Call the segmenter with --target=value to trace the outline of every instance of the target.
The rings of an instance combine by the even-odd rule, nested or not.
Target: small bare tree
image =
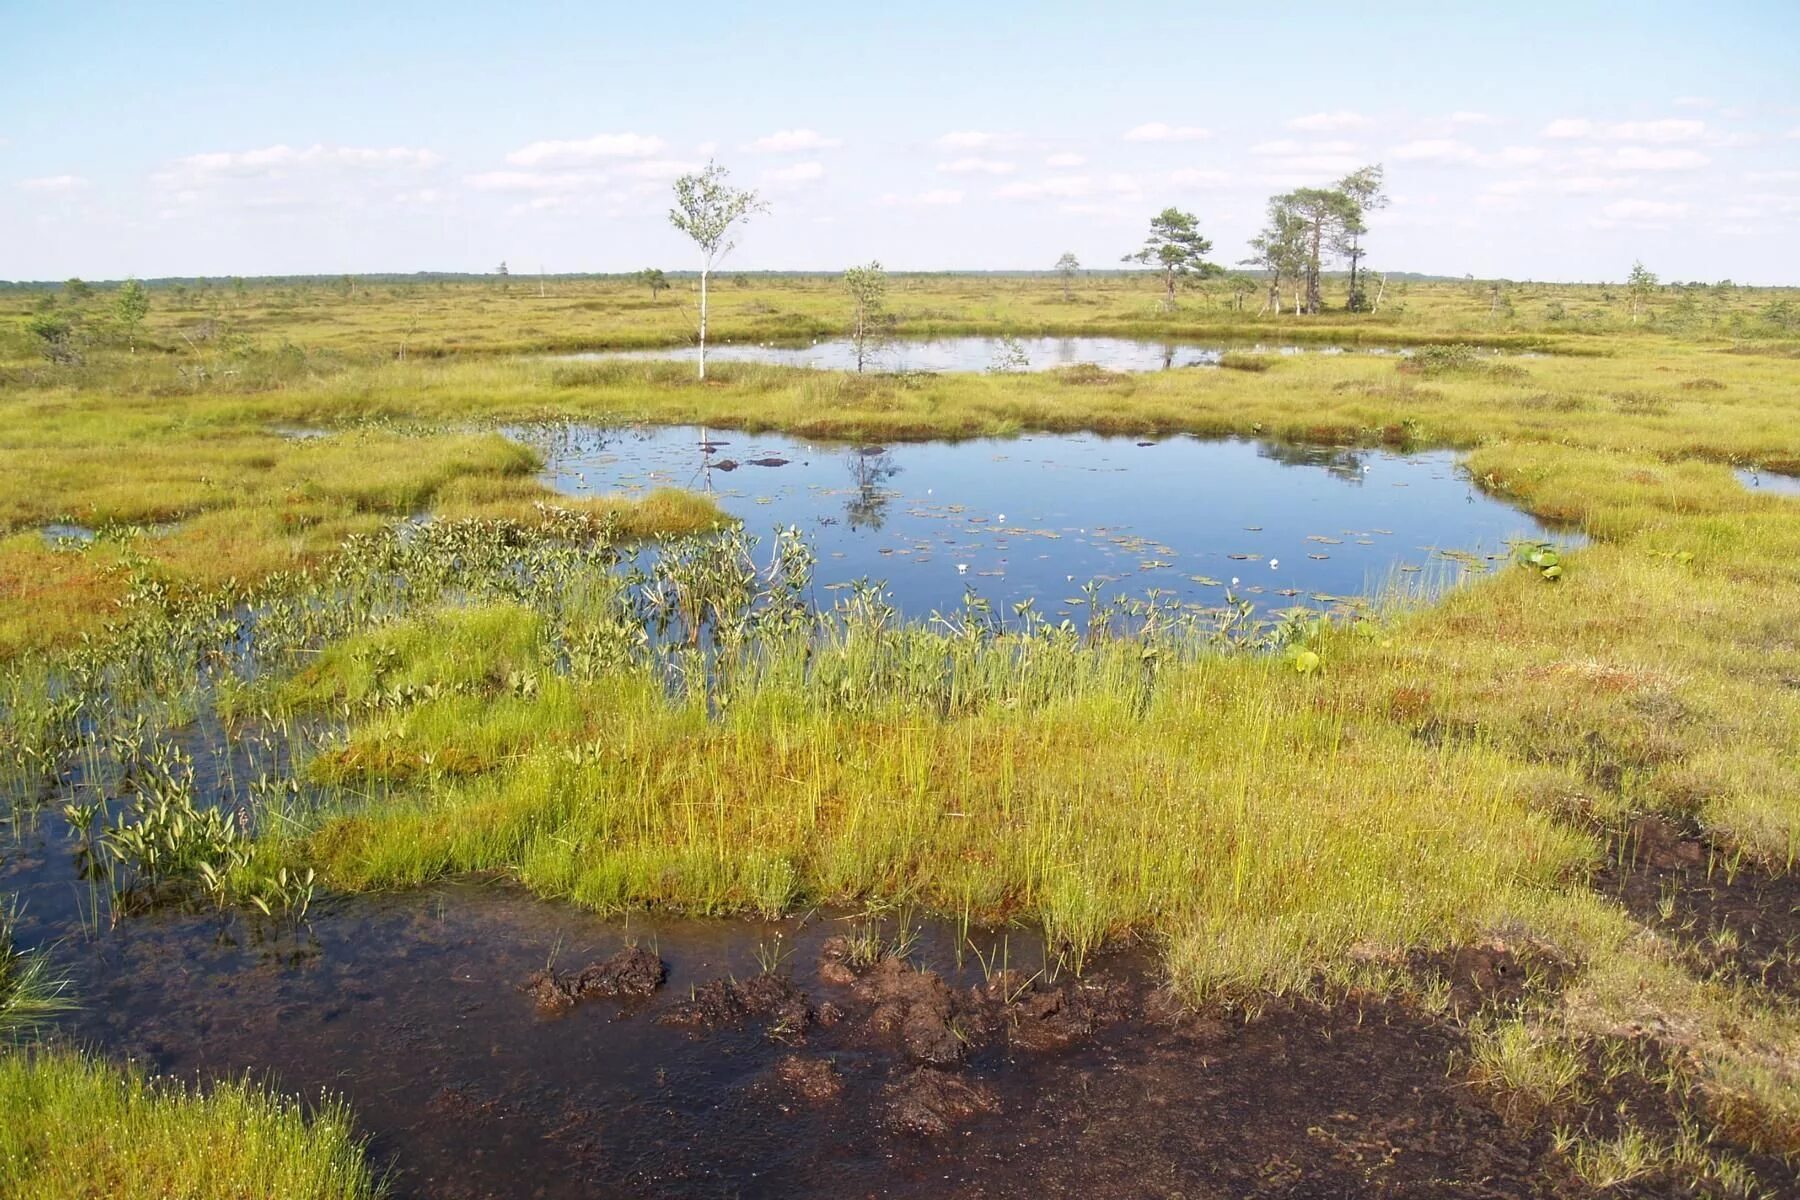
[[[668,212],[672,225],[691,239],[701,251],[702,259],[699,286],[698,328],[699,344],[699,378],[704,380],[708,311],[708,284],[711,273],[734,247],[732,229],[755,213],[767,210],[754,191],[733,188],[727,183],[729,171],[710,161],[702,172],[680,176],[674,183],[676,205]]]
[[[147,316],[150,305],[148,291],[142,283],[134,278],[128,278],[119,289],[114,301],[114,315],[128,339],[131,353],[135,355],[135,340],[139,329]]]
[[[1071,287],[1073,282],[1080,269],[1080,264],[1074,252],[1064,252],[1056,262],[1055,269],[1061,278],[1064,303],[1072,302]]]
[[[1658,278],[1656,274],[1648,270],[1641,261],[1635,261],[1627,279],[1627,286],[1630,302],[1630,311],[1631,321],[1635,324],[1647,309],[1649,300],[1658,285]]]
[[[844,282],[852,300],[852,321],[850,333],[857,372],[862,372],[869,355],[878,348],[885,335],[888,323],[885,305],[887,277],[879,261],[872,261],[866,265],[849,268],[844,275]]]

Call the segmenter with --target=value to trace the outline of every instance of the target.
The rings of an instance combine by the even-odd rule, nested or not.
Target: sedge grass
[[[135,1066],[115,1067],[70,1051],[41,1049],[0,1054],[0,1196],[8,1200],[208,1200],[219,1197],[281,1197],[285,1200],[365,1200],[384,1192],[363,1157],[361,1142],[343,1105],[326,1098],[309,1108],[275,1095],[252,1081],[225,1081],[203,1088],[147,1078]]]

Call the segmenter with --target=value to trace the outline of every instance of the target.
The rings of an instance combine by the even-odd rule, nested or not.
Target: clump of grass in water
[[[0,910],[0,1052],[4,1052],[6,1044],[26,1038],[74,1005],[68,994],[67,982],[54,974],[47,955],[41,952],[24,952],[16,947],[13,936],[17,910]]]
[[[387,1190],[368,1166],[349,1111],[338,1101],[324,1096],[310,1110],[251,1081],[224,1081],[203,1090],[145,1077],[135,1066],[116,1067],[69,1051],[40,1049],[0,1053],[0,1160],[7,1168],[0,1195],[43,1197],[104,1196],[118,1200],[157,1200],[172,1195],[281,1197],[285,1200],[374,1200]]]

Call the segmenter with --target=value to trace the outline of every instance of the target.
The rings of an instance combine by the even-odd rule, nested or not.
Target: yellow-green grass
[[[1693,822],[1713,841],[1719,865],[1792,871],[1800,841],[1800,501],[1743,489],[1730,465],[1800,470],[1800,363],[1783,344],[1638,332],[1616,313],[1571,343],[1586,353],[1419,370],[1376,357],[1277,357],[1267,370],[891,379],[720,365],[703,386],[682,366],[490,359],[387,362],[392,305],[380,298],[267,316],[266,334],[306,342],[301,365],[196,384],[176,374],[181,355],[114,358],[62,375],[37,366],[0,401],[0,512],[13,530],[65,516],[126,520],[219,520],[230,533],[195,535],[216,580],[284,561],[278,514],[293,488],[320,511],[317,555],[347,530],[421,509],[526,518],[542,498],[527,455],[469,427],[542,419],[676,421],[872,440],[1050,430],[1223,434],[1461,448],[1482,485],[1591,535],[1556,585],[1518,568],[1318,644],[1323,669],[1303,676],[1270,657],[1172,656],[1148,693],[1132,648],[1063,646],[1017,681],[1002,648],[973,663],[962,705],[933,705],[884,681],[867,642],[829,646],[809,661],[781,646],[715,710],[627,670],[573,678],[552,669],[545,618],[516,607],[449,610],[331,647],[281,698],[354,716],[348,741],[309,768],[375,798],[263,852],[317,863],[332,887],[393,887],[473,867],[507,869],[541,892],[606,909],[654,902],[710,911],[824,901],[912,899],[954,914],[1034,917],[1078,953],[1107,935],[1138,934],[1159,946],[1177,992],[1194,1000],[1352,983],[1351,947],[1436,946],[1493,934],[1552,947],[1576,968],[1542,1025],[1559,1038],[1652,1036],[1674,1047],[1721,1128],[1746,1146],[1800,1150],[1793,1004],[1690,975],[1673,950],[1588,887],[1606,837],[1648,810]],[[579,335],[573,314],[526,335],[502,326],[528,302],[512,294],[447,291],[429,327],[496,347]],[[29,594],[65,627],[108,597],[119,544],[104,542],[54,563],[70,575]],[[959,282],[908,300],[998,328],[1059,301]],[[1411,333],[1482,337],[1481,298],[1446,287],[1416,313]],[[668,331],[621,306],[582,310],[620,341]],[[442,684],[400,705],[366,703],[378,683]],[[887,650],[914,671],[940,655],[916,640]],[[1514,1077],[1554,1094],[1521,1047],[1512,1045]],[[272,425],[335,429],[312,443],[275,438]],[[16,647],[51,643],[15,608]],[[1723,321],[1768,301],[1731,294]],[[47,561],[26,534],[0,550]],[[835,300],[796,289],[822,315]],[[159,560],[152,534],[129,549]]]
[[[1261,291],[1239,300],[1227,282],[1211,281],[1184,291],[1175,313],[1163,309],[1160,281],[1151,273],[1104,273],[1078,280],[1067,298],[1056,278],[897,274],[887,296],[899,333],[914,336],[965,334],[1129,335],[1229,342],[1331,342],[1378,345],[1477,339],[1499,345],[1581,345],[1597,335],[1668,331],[1738,336],[1800,337],[1789,289],[1664,288],[1635,319],[1629,295],[1619,286],[1503,282],[1498,298],[1490,282],[1390,282],[1380,311],[1360,315],[1342,311],[1344,280],[1327,281],[1328,312],[1309,317],[1261,312]],[[658,346],[691,342],[696,331],[696,280],[681,277],[654,299],[645,288],[617,279],[546,280],[541,296],[536,281],[374,282],[343,287],[294,281],[260,281],[244,288],[154,289],[136,357],[168,357],[218,377],[233,369],[229,352],[244,339],[334,356],[387,358]],[[848,298],[838,275],[726,277],[711,289],[709,332],[714,341],[762,341],[842,335],[849,327]],[[95,335],[106,335],[108,292],[79,303],[62,300],[58,310],[78,316]],[[0,326],[40,301],[31,292],[0,296]],[[33,350],[22,334],[0,337],[0,360],[28,361]]]
[[[38,1050],[0,1053],[0,1198],[7,1200],[217,1200],[222,1197],[280,1197],[284,1200],[358,1200],[383,1193],[367,1163],[348,1111],[329,1098],[307,1109],[250,1081],[224,1081],[202,1089],[167,1080],[149,1080],[134,1066],[117,1067],[67,1050]]]
[[[692,534],[719,527],[726,520],[717,505],[708,497],[676,488],[658,488],[640,497],[608,496],[573,498],[564,496],[528,477],[483,475],[462,477],[439,491],[432,513],[449,520],[466,519],[506,520],[523,525],[539,525],[560,514],[576,514],[612,531],[614,536],[631,539]]]
[[[530,450],[495,434],[364,427],[327,437],[296,438],[271,431],[265,415],[226,405],[104,394],[32,396],[0,404],[0,531],[0,585],[0,661],[28,650],[54,650],[101,631],[136,570],[169,585],[204,592],[253,584],[281,572],[307,572],[327,561],[346,538],[413,515],[436,511],[539,522],[542,503],[587,514],[627,539],[691,532],[719,524],[724,517],[710,499],[670,490],[646,496],[561,500],[531,478],[538,461]],[[36,530],[59,521],[103,531],[92,545],[50,546]]]
[[[986,647],[953,668],[945,642],[921,631],[883,636],[854,631],[824,646],[771,645],[737,673],[720,716],[636,669],[582,681],[548,675],[549,633],[534,612],[505,607],[446,612],[334,646],[287,693],[301,706],[365,700],[376,686],[370,663],[386,664],[385,687],[437,683],[438,698],[366,719],[313,769],[331,780],[416,779],[426,784],[325,824],[307,849],[334,882],[354,888],[416,885],[448,872],[509,868],[538,891],[609,911],[652,902],[707,911],[784,911],[796,905],[904,898],[985,921],[1027,916],[1080,954],[1122,933],[1168,934],[1193,990],[1291,990],[1358,940],[1403,946],[1456,942],[1530,911],[1598,853],[1594,842],[1527,804],[1521,765],[1476,744],[1427,746],[1390,723],[1363,720],[1335,691],[1272,657],[1207,655],[1167,664],[1150,685],[1136,645],[1097,649],[1072,640]],[[1254,928],[1262,960],[1199,961],[1229,950],[1221,932]],[[527,696],[503,681],[542,671],[543,684]]]

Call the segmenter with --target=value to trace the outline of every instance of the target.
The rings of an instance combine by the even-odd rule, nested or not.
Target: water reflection
[[[511,431],[545,453],[545,482],[574,496],[694,485],[697,472],[713,485],[715,500],[757,535],[792,525],[806,532],[820,560],[814,574],[819,603],[858,578],[884,582],[902,612],[920,619],[959,606],[968,587],[1002,610],[1029,599],[1050,619],[1082,619],[1082,585],[1098,580],[1104,596],[1144,596],[1154,589],[1199,609],[1217,608],[1230,588],[1265,614],[1300,605],[1330,606],[1398,584],[1428,590],[1505,563],[1509,538],[1569,540],[1478,489],[1447,451],[1407,454],[1384,449],[1284,445],[1247,440],[1140,439],[1061,435],[855,447],[737,431],[715,437],[695,428],[556,428]]]
[[[1342,347],[1248,343],[1236,345],[1186,343],[1163,340],[1069,336],[1060,337],[955,337],[931,339],[887,339],[868,353],[868,369],[892,372],[1038,372],[1089,364],[1113,371],[1139,372],[1216,366],[1226,350],[1284,355],[1345,353]],[[743,362],[848,371],[857,370],[856,347],[850,339],[825,339],[806,344],[716,344],[708,347],[708,360],[715,362]],[[662,360],[693,361],[699,352],[692,346],[648,350],[598,351],[562,356],[574,360]],[[1386,348],[1359,348],[1358,353],[1389,354],[1397,352]]]
[[[903,470],[886,448],[871,445],[856,448],[847,452],[848,465],[854,482],[854,491],[845,504],[845,516],[851,529],[877,531],[884,526],[889,506],[899,493],[882,485]]]
[[[1800,496],[1800,476],[1789,475],[1750,468],[1742,468],[1734,472],[1745,487],[1755,491],[1786,496]]]

